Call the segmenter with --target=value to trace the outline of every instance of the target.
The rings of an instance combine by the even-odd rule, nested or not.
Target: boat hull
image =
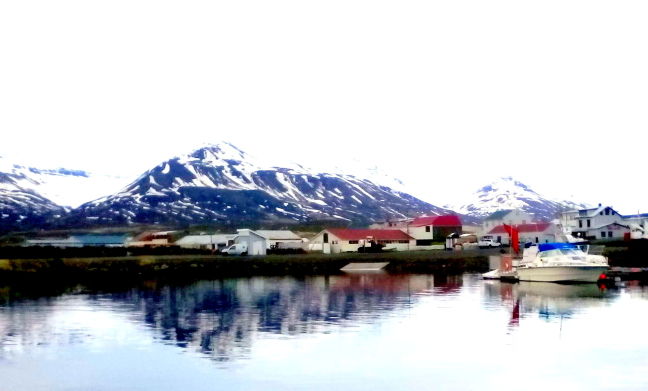
[[[573,282],[592,283],[597,282],[601,274],[608,270],[608,266],[546,266],[544,267],[538,267],[518,268],[517,271],[518,280],[523,281],[558,282]]]

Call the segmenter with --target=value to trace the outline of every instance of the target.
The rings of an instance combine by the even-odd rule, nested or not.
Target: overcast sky
[[[0,155],[47,167],[60,166],[135,175],[164,160],[206,142],[228,141],[253,154],[297,161],[306,165],[333,165],[341,157],[354,157],[399,176],[428,201],[444,205],[499,176],[513,176],[545,195],[614,205],[624,213],[648,212],[647,148],[648,100],[648,3],[644,1],[351,1],[90,1],[76,1],[5,1],[0,3]]]

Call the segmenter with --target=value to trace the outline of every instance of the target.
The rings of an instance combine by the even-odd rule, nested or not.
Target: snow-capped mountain
[[[295,164],[278,167],[269,162],[256,159],[229,143],[219,143],[201,148],[188,154],[168,160],[146,172],[118,193],[82,205],[71,213],[69,221],[91,224],[164,223],[187,224],[220,222],[225,224],[254,223],[282,223],[328,220],[335,220],[361,224],[391,217],[402,217],[424,214],[440,214],[449,212],[414,197],[355,175],[323,173]]]
[[[23,190],[29,190],[59,205],[67,207],[75,207],[84,203],[115,192],[124,186],[129,182],[124,177],[92,173],[87,171],[62,168],[48,169],[37,168],[11,162],[4,158],[0,157],[0,172],[10,178],[14,184]]]
[[[459,213],[473,216],[483,218],[499,210],[515,209],[519,209],[531,214],[540,220],[550,220],[556,218],[557,213],[564,210],[587,207],[585,205],[564,201],[553,200],[543,197],[524,184],[510,177],[502,177],[474,192],[467,202],[465,202],[444,206],[447,208],[454,210]]]

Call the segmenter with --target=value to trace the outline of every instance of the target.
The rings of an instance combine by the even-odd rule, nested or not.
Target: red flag
[[[511,240],[511,244],[513,249],[516,253],[519,253],[519,230],[515,228],[512,226],[504,224],[503,226],[506,231],[509,235]]]

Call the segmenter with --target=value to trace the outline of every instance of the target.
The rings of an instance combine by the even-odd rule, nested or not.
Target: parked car
[[[488,248],[494,248],[501,247],[501,243],[494,240],[494,238],[490,237],[483,237],[478,243],[479,248],[483,249]]]
[[[248,253],[247,245],[245,244],[235,244],[228,247],[223,250],[221,250],[221,254],[226,255],[247,255]]]

